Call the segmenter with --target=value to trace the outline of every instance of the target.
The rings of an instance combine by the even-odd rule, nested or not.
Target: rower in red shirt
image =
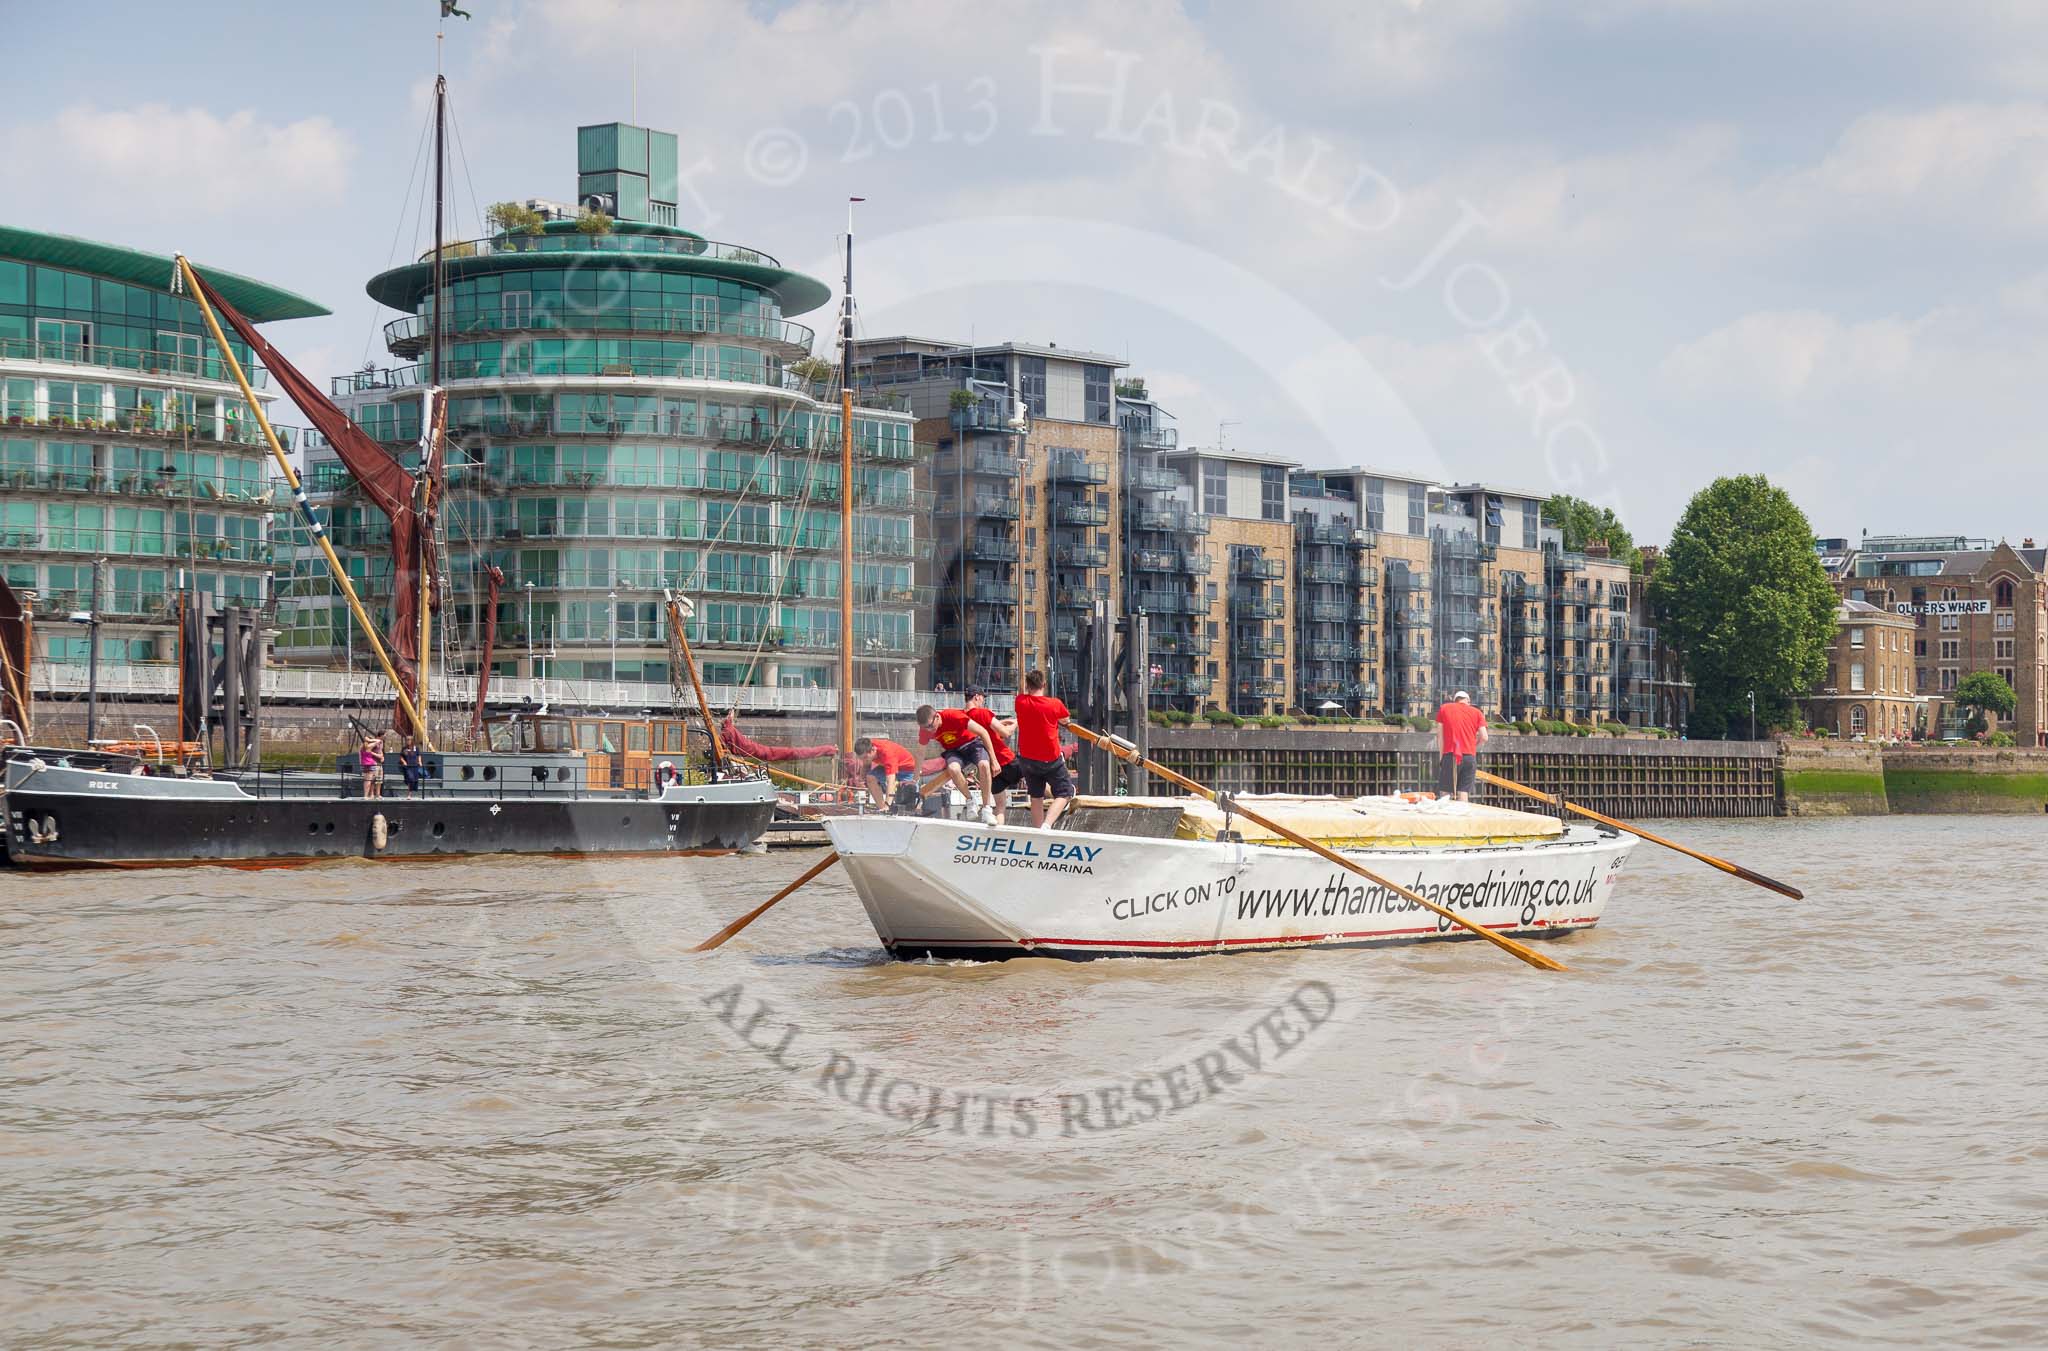
[[[998,719],[986,705],[986,692],[981,686],[969,686],[965,692],[965,710],[969,718],[989,732],[993,745],[995,764],[991,786],[996,796],[998,817],[1005,817],[1009,792],[1023,783],[1023,771],[1010,742],[1017,732],[1014,718],[1008,720]]]
[[[1014,724],[1016,729],[1017,761],[1030,798],[1033,827],[1050,828],[1075,796],[1075,785],[1060,748],[1058,731],[1071,717],[1063,701],[1046,695],[1047,679],[1042,670],[1032,670],[1026,674],[1024,692],[1017,696]]]
[[[854,745],[854,754],[867,762],[867,777],[879,808],[888,809],[894,805],[898,786],[915,784],[917,761],[915,756],[899,744],[887,739],[861,737]]]
[[[1476,781],[1476,757],[1479,746],[1487,740],[1488,732],[1485,715],[1470,703],[1470,695],[1461,689],[1436,712],[1435,719],[1439,725],[1441,751],[1437,780],[1439,793],[1448,797],[1454,793],[1457,801],[1468,801]]]
[[[970,792],[967,771],[973,771],[980,789],[982,804],[978,818],[985,824],[998,825],[1000,821],[993,809],[992,764],[997,756],[991,731],[970,718],[964,709],[938,710],[927,704],[917,709],[920,745],[935,741],[943,748],[945,772],[922,788],[926,796],[948,781],[957,786],[965,798]]]

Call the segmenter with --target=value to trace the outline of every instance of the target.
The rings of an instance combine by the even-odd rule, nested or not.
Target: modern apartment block
[[[1159,507],[1201,539],[1209,570],[1195,593],[1204,604],[1196,632],[1213,646],[1201,661],[1201,671],[1212,683],[1210,703],[1245,717],[1283,713],[1297,706],[1294,642],[1297,597],[1294,590],[1295,528],[1288,511],[1288,477],[1299,461],[1246,450],[1182,447],[1162,455],[1183,481]]]
[[[370,297],[404,313],[385,326],[385,345],[401,364],[337,378],[334,393],[360,424],[406,463],[415,466],[436,328],[442,330],[441,379],[450,397],[445,631],[474,651],[489,563],[503,569],[494,670],[507,675],[666,682],[668,673],[661,591],[675,586],[697,601],[689,632],[707,683],[743,687],[834,687],[843,643],[854,644],[860,688],[911,689],[931,639],[913,570],[928,541],[913,480],[912,418],[898,411],[856,409],[854,483],[840,483],[838,398],[790,368],[813,350],[814,330],[789,320],[826,304],[828,287],[755,248],[710,241],[677,225],[675,137],[619,123],[578,130],[578,195],[605,197],[615,212],[610,229],[594,233],[538,198],[544,222],[448,246],[438,308],[431,254],[370,279]],[[316,445],[308,455],[309,483],[333,513],[335,538],[373,598],[389,602],[385,531],[329,448]],[[331,661],[345,649],[347,619],[308,559],[301,603],[281,647],[302,660]],[[840,576],[840,500],[850,490],[856,504],[854,577]],[[854,587],[854,633],[840,633],[840,588]]]
[[[1633,612],[1640,593],[1627,563],[1595,553],[1566,553],[1558,531],[1541,520],[1546,495],[1489,484],[1440,484],[1420,477],[1361,468],[1297,471],[1290,478],[1290,506],[1297,528],[1298,666],[1304,703],[1425,716],[1460,689],[1495,716],[1650,723],[1654,712],[1654,630]]]
[[[974,345],[910,335],[864,340],[856,345],[856,386],[869,401],[893,403],[916,418],[917,440],[933,447],[920,469],[919,489],[931,495],[930,554],[922,580],[932,588],[935,636],[928,678],[931,684],[1017,689],[1023,669],[1036,665],[1058,672],[1070,668],[1078,647],[1078,620],[1099,604],[1108,618],[1117,616],[1126,570],[1122,534],[1127,484],[1115,387],[1120,358],[1045,344],[1014,342]]]
[[[1958,536],[1865,536],[1858,540],[1818,540],[1822,563],[1845,601],[1866,603],[1912,620],[1913,693],[1925,699],[1915,730],[1933,736],[1959,736],[1967,714],[1948,698],[1964,677],[1975,671],[1992,671],[2005,678],[2019,696],[2015,716],[1993,720],[1994,729],[2012,733],[2021,746],[2048,746],[2048,589],[2044,584],[2048,553],[2028,538],[2019,546]]]
[[[175,592],[192,589],[223,605],[267,603],[276,562],[271,523],[285,496],[274,490],[266,444],[190,297],[171,293],[172,257],[54,234],[0,226],[0,569],[11,586],[35,593],[37,662],[83,663],[90,653],[89,628],[63,622],[74,613],[95,613],[102,663],[170,663],[176,656],[169,610]],[[202,265],[201,270],[231,304],[259,323],[326,314],[321,306],[277,287]],[[267,376],[238,341],[230,343],[262,402],[268,405]]]
[[[1142,379],[1118,384],[1118,414],[1121,437],[1124,515],[1120,555],[1124,566],[1123,613],[1145,616],[1151,707],[1192,712],[1210,705],[1224,686],[1221,629],[1212,627],[1210,581],[1219,576],[1206,544],[1212,521],[1198,509],[1186,462],[1178,461],[1179,437],[1172,415],[1151,398]]]

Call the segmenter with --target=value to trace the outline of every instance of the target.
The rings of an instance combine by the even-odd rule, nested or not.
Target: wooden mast
[[[435,92],[434,191],[434,249],[432,271],[432,321],[427,402],[422,411],[428,438],[423,442],[419,487],[415,496],[420,528],[416,533],[416,569],[418,576],[415,696],[423,715],[430,705],[429,690],[432,641],[431,618],[433,579],[429,564],[434,542],[426,526],[435,504],[436,490],[432,467],[445,425],[445,400],[441,386],[443,315],[445,296],[445,238],[444,234],[446,77],[437,69]],[[434,749],[424,724],[420,740],[423,751]],[[440,61],[442,35],[437,33],[437,67]]]
[[[845,258],[841,335],[842,427],[840,466],[841,517],[840,522],[840,617],[841,643],[839,716],[842,754],[852,756],[855,738],[853,595],[854,590],[853,505],[854,494],[852,357],[854,329],[852,278],[853,238],[853,204],[864,199],[849,198]]]

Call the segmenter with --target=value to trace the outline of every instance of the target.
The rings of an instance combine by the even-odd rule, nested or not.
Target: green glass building
[[[272,517],[287,501],[273,485],[269,454],[233,379],[219,360],[194,302],[170,291],[172,257],[57,234],[0,226],[0,571],[15,588],[36,593],[38,685],[43,691],[74,689],[89,652],[88,628],[64,622],[74,612],[97,610],[102,662],[118,667],[161,664],[155,674],[174,688],[170,598],[180,587],[193,588],[224,604],[260,605],[269,599],[278,565]],[[325,308],[283,289],[202,265],[201,269],[233,304],[258,322],[326,314]],[[264,402],[266,375],[236,342],[236,353]],[[129,672],[124,688],[154,688],[142,672]],[[101,562],[97,606],[93,594],[94,562]]]
[[[676,225],[675,137],[618,123],[579,129],[578,200],[602,204],[612,223],[600,233],[574,208],[529,198],[527,223],[447,247],[440,379],[449,396],[446,610],[438,657],[450,671],[475,670],[487,563],[503,569],[494,674],[665,686],[669,677],[662,590],[675,587],[696,602],[689,635],[709,685],[817,689],[836,685],[840,635],[840,423],[837,396],[809,377],[814,331],[791,320],[826,304],[829,288],[756,249],[710,241]],[[865,408],[855,415],[855,633],[858,687],[907,691],[929,642],[912,571],[920,548],[909,415]],[[399,364],[337,378],[335,396],[367,431],[415,466],[436,325],[431,255],[371,278],[369,296],[404,314],[385,325],[385,344]],[[335,539],[372,601],[388,604],[390,567],[381,517],[351,492],[351,478],[323,444],[308,452],[309,488],[332,512]],[[344,652],[348,619],[311,560],[301,560],[303,594],[280,647],[303,660],[330,661]]]

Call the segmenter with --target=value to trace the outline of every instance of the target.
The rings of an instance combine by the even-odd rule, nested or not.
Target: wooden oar
[[[1366,879],[1462,927],[1535,967],[1558,971],[1568,970],[1562,963],[1373,872],[1358,863],[1258,813],[1239,802],[1230,802],[1229,810],[1336,865]],[[1214,802],[1220,802],[1221,794],[1139,755],[1134,748],[1070,722],[1066,725],[1078,736],[1118,757]]]
[[[820,875],[840,858],[834,850],[761,905],[748,912],[690,951],[705,952],[719,947],[757,919],[769,909]]]
[[[1701,852],[1566,800],[1560,795],[1556,796],[1479,769],[1475,774],[1478,779],[1545,802],[1681,853],[1741,879],[1796,900],[1804,899],[1803,891],[1741,866]]]

